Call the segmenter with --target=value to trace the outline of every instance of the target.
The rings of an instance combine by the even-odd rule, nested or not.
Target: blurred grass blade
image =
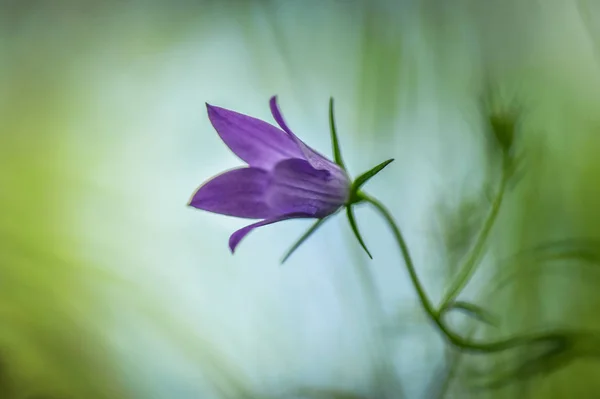
[[[521,352],[515,360],[518,364],[502,375],[496,377],[480,386],[481,389],[498,389],[513,383],[526,381],[532,378],[547,375],[557,371],[565,367],[578,357],[585,354],[575,352],[578,341],[583,340],[587,341],[586,336],[576,332],[566,333],[561,333],[551,334],[544,338],[539,340],[534,340],[527,344],[522,349],[530,352]],[[540,349],[539,345],[545,345]]]
[[[494,326],[498,326],[498,321],[492,314],[481,307],[477,305],[468,302],[460,301],[455,301],[446,308],[444,309],[442,313],[445,314],[453,310],[457,310],[467,314],[467,315],[485,323]]]
[[[552,260],[566,260],[570,259],[583,261],[591,263],[600,264],[600,241],[591,239],[567,239],[547,242],[540,245],[533,249],[532,252],[537,261]]]

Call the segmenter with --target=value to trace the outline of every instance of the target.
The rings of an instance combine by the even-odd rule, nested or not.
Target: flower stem
[[[438,319],[437,313],[426,293],[424,288],[419,279],[407,245],[399,228],[396,224],[391,214],[383,204],[373,197],[363,193],[359,193],[360,198],[374,206],[384,218],[391,229],[399,246],[412,282],[416,290],[422,306],[428,314],[434,321]]]
[[[489,342],[477,342],[466,339],[455,333],[447,326],[440,313],[434,307],[418,277],[414,264],[407,245],[401,232],[387,208],[378,200],[362,192],[356,193],[363,200],[371,204],[383,217],[391,229],[400,249],[412,283],[416,290],[417,294],[422,306],[431,320],[439,329],[447,340],[452,344],[460,349],[473,352],[488,353],[497,352],[512,348],[530,342],[537,342],[545,340],[551,341],[557,339],[556,334],[538,334],[526,336],[517,336],[497,341]]]
[[[509,161],[505,154],[503,161],[502,175],[500,185],[484,224],[468,257],[461,268],[459,269],[459,273],[453,284],[447,292],[443,299],[439,308],[439,313],[443,312],[460,293],[464,288],[474,273],[476,264],[479,260],[488,237],[491,231],[500,209],[503,199],[509,175]]]

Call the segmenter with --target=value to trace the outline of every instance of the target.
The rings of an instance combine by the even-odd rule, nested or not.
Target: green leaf
[[[372,260],[372,256],[370,252],[367,248],[359,232],[355,218],[353,210],[353,208],[350,204],[346,209],[347,210],[347,214],[350,225],[358,241],[369,257]]]
[[[327,218],[319,219],[300,237],[300,238],[286,253],[282,259],[280,264],[283,264],[302,243],[320,227]]]
[[[383,162],[357,177],[352,186],[353,192],[355,192],[363,185],[369,180],[377,174],[389,164],[394,161],[394,159],[390,159]]]
[[[331,135],[333,150],[333,154],[335,163],[339,166],[346,172],[346,168],[342,158],[336,127],[334,117],[334,100],[331,96],[329,104],[329,118]]]

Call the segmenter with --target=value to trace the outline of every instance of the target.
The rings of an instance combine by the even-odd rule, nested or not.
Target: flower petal
[[[344,175],[333,174],[327,170],[319,170],[312,167],[310,163],[302,159],[288,159],[277,164],[270,175],[272,179],[265,198],[274,212],[280,213],[303,212],[319,218],[324,217],[336,211],[348,200],[350,183]]]
[[[285,122],[279,109],[277,102],[277,97],[273,96],[270,100],[270,108],[274,118],[279,125],[293,140],[302,152],[303,156],[310,164],[313,168],[321,170],[330,170],[338,166],[308,146],[291,131]]]
[[[206,104],[209,118],[213,126],[221,138],[236,155],[251,166],[269,169],[279,161],[289,158],[302,157],[302,152],[291,138],[275,126],[255,118],[222,108]]]
[[[309,218],[313,216],[303,213],[290,213],[283,215],[272,217],[250,225],[244,227],[238,230],[231,235],[229,241],[229,246],[232,253],[233,253],[240,242],[246,235],[250,233],[253,229],[285,220],[297,218]]]
[[[200,187],[193,196],[189,204],[193,207],[211,212],[238,217],[259,219],[271,216],[270,208],[265,201],[265,193],[270,179],[268,171],[256,168],[239,168],[224,173],[213,178]]]

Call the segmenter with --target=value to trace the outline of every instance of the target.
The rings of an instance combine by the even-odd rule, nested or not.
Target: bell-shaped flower
[[[189,204],[193,207],[215,213],[251,219],[263,219],[238,230],[230,236],[229,245],[232,253],[243,238],[255,228],[293,218],[312,218],[323,219],[340,209],[349,199],[351,183],[345,171],[335,163],[329,160],[302,142],[287,126],[278,107],[276,97],[272,97],[270,101],[271,111],[280,128],[255,118],[222,108],[207,104],[208,116],[215,129],[221,138],[236,155],[249,165],[228,171],[209,180],[196,191]]]

